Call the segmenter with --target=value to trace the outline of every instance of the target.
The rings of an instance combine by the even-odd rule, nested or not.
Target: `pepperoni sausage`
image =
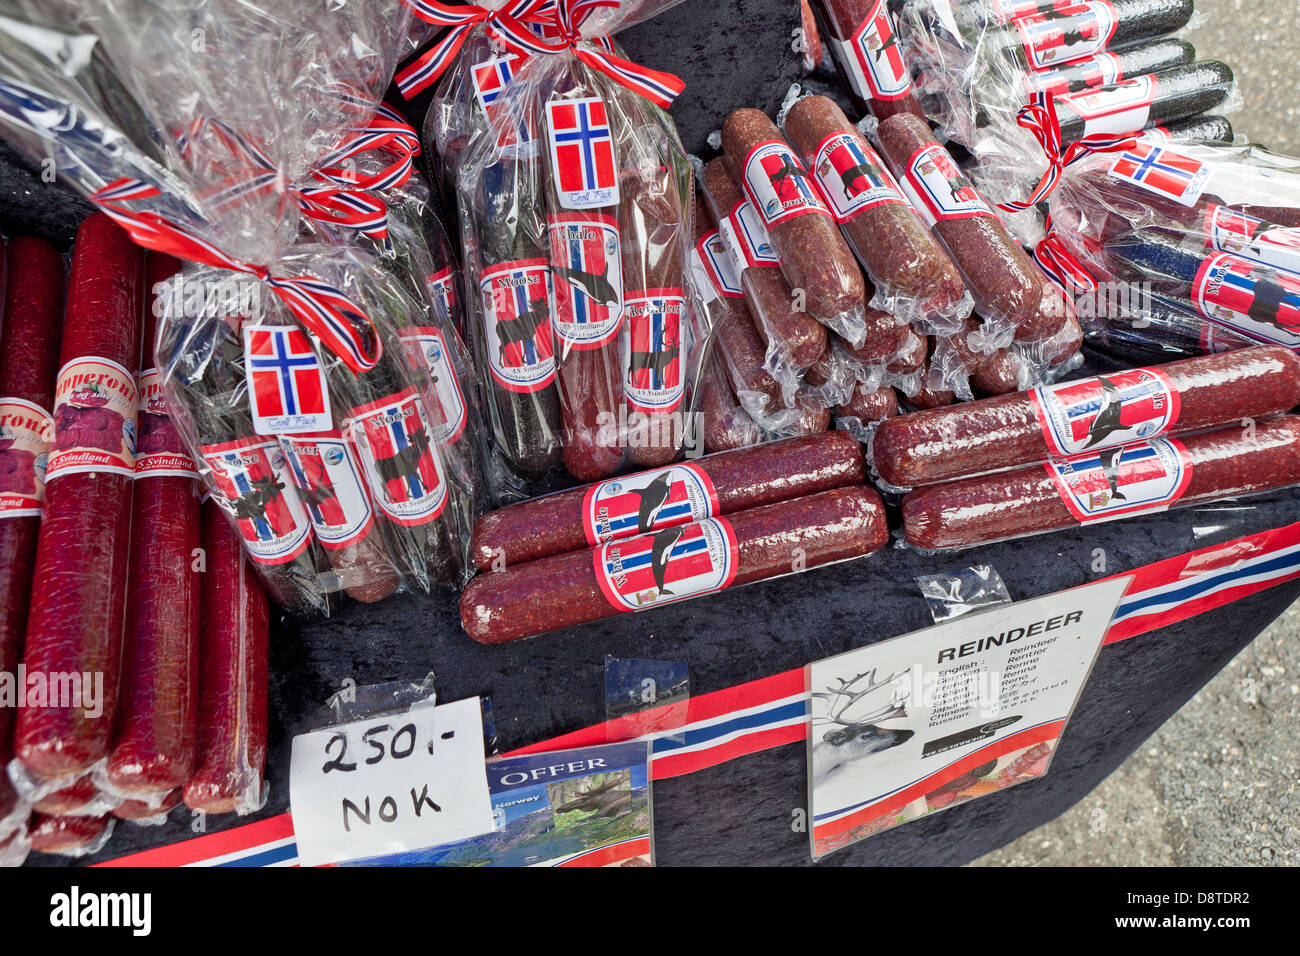
[[[33,809],[36,813],[60,816],[82,812],[94,801],[100,799],[100,792],[93,780],[91,774],[86,774],[68,786],[42,797],[34,802]]]
[[[904,496],[902,508],[906,541],[914,547],[927,550],[962,547],[1018,537],[1126,515],[1133,515],[1293,486],[1300,478],[1300,418],[1286,415],[1248,428],[1234,427],[1172,439],[1164,438],[1077,455],[1067,459],[915,489]]]
[[[73,855],[82,855],[103,842],[113,822],[109,816],[50,816],[34,813],[28,831],[33,851],[52,854]]]
[[[1300,356],[1281,347],[1258,347],[1109,374],[978,401],[923,414],[905,416],[880,426],[873,447],[876,467],[884,479],[895,486],[923,485],[1044,460],[1049,457],[1109,447],[1142,438],[1204,430],[1247,419],[1260,419],[1288,411],[1300,403]]]
[[[791,573],[792,563],[812,567],[869,554],[889,540],[883,504],[875,490],[855,485],[761,506],[719,518],[663,529],[653,534],[610,542],[598,549],[551,556],[473,578],[461,597],[461,618],[468,635],[480,643],[497,644],[605,618],[626,610],[645,607],[661,596],[677,599]]]
[[[160,818],[164,817],[173,809],[181,803],[181,791],[177,789],[164,794],[159,802],[139,800],[125,800],[111,811],[113,816],[121,819],[150,822],[162,822]]]
[[[136,404],[135,376],[140,354],[142,257],[125,232],[104,214],[94,214],[79,229],[73,260],[55,401],[55,442],[48,466],[45,511],[39,537],[24,658],[29,673],[77,674],[94,683],[68,706],[45,705],[24,708],[19,712],[15,750],[26,769],[38,777],[55,778],[80,773],[108,753],[118,691],[128,565]]]

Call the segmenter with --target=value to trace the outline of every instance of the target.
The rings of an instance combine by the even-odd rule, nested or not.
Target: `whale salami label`
[[[636,611],[722,590],[734,581],[738,560],[738,546],[734,530],[726,519],[713,517],[694,523],[667,528],[633,538],[608,542],[592,551],[596,578],[607,600],[617,611]]]
[[[0,398],[0,518],[42,515],[45,481],[50,445],[54,437],[54,421],[51,415],[38,405],[19,398]]]
[[[1088,379],[1040,387],[1029,393],[1050,453],[1056,456],[1064,456],[1156,437],[1167,432],[1176,424],[1180,410],[1180,395],[1166,374],[1157,369],[1139,368]]]
[[[243,332],[249,401],[255,432],[266,435],[315,432],[332,429],[333,423],[325,373],[310,339],[304,331],[292,326],[245,326]]]
[[[135,377],[120,365],[101,357],[83,357],[71,361],[61,369],[57,377],[54,407],[55,434],[47,465],[46,482],[66,474],[83,473],[134,475],[138,398]]]
[[[555,379],[556,369],[551,319],[551,282],[549,264],[546,259],[538,258],[501,264],[484,270],[480,285],[485,327],[486,348],[490,374],[496,383],[506,390],[522,393],[537,391],[549,385]]]
[[[719,231],[740,268],[779,266],[779,258],[776,254],[762,219],[749,200],[743,200],[737,204],[723,221],[719,223]]]
[[[199,478],[199,473],[171,419],[162,389],[162,371],[155,368],[140,374],[138,382],[138,412],[137,419],[138,433],[135,464],[135,478],[165,476]]]
[[[358,461],[350,444],[338,430],[317,435],[281,436],[279,440],[290,475],[304,505],[318,540],[328,549],[342,549],[361,541],[373,525],[374,513]]]
[[[1208,321],[1258,342],[1284,346],[1300,351],[1300,276],[1274,270],[1231,254],[1223,253],[1206,259],[1199,269],[1192,286],[1192,298],[1198,311]]]
[[[1098,89],[1058,96],[1056,102],[1083,120],[1083,136],[1132,133],[1141,130],[1149,120],[1151,106],[1156,96],[1158,81],[1156,75],[1143,75]]]
[[[455,444],[463,434],[467,420],[467,407],[462,387],[451,360],[444,335],[440,329],[430,326],[413,326],[399,330],[398,335],[408,357],[414,366],[427,372],[434,386],[437,406],[434,412],[433,439],[439,445]]]
[[[840,64],[849,85],[862,99],[897,100],[907,95],[911,88],[911,77],[884,0],[876,0],[850,38],[844,41],[828,34],[826,38],[836,59]]]
[[[693,267],[703,276],[704,287],[713,291],[713,298],[729,297],[737,298],[742,296],[742,287],[737,264],[719,230],[714,230],[701,237],[695,246]]]
[[[1091,56],[1106,48],[1115,33],[1117,18],[1113,6],[1105,0],[1088,0],[1078,6],[1058,11],[1045,11],[1038,14],[1018,17],[1014,22],[1021,38],[1026,61],[1032,69],[1039,71]]]
[[[618,223],[613,217],[601,214],[561,214],[549,217],[548,228],[550,239],[552,280],[554,284],[554,331],[563,347],[581,350],[596,349],[617,337],[623,316],[622,272]]]
[[[848,132],[832,133],[819,145],[813,167],[820,191],[838,222],[848,222],[865,210],[878,206],[892,204],[904,205],[905,201],[897,185],[876,153],[861,137]]]
[[[354,408],[349,417],[348,427],[354,440],[375,501],[380,509],[394,522],[407,526],[418,526],[434,521],[444,511],[448,494],[442,463],[433,439],[429,419],[415,388],[411,387],[391,396]]]
[[[214,500],[234,521],[248,554],[254,561],[269,565],[288,563],[302,554],[311,542],[312,530],[308,516],[290,476],[285,456],[276,438],[255,437],[202,447],[203,458],[211,472]]]
[[[913,207],[932,228],[935,222],[994,215],[974,186],[941,144],[931,143],[917,150],[906,164],[904,178],[901,183]]]
[[[684,298],[681,288],[647,290],[630,294],[626,301],[626,322],[623,335],[623,354],[625,358],[625,395],[632,410],[647,413],[663,413],[675,410],[681,402],[684,388],[682,353],[682,331],[684,327]]]
[[[1203,192],[1210,174],[1210,168],[1197,160],[1157,143],[1140,141],[1132,148],[1121,153],[1111,166],[1108,174],[1113,178],[1128,182],[1189,207],[1194,206]]]
[[[717,492],[710,478],[695,464],[679,464],[601,482],[591,486],[584,497],[583,522],[588,545],[593,546],[711,517],[719,511]]]
[[[1242,258],[1290,272],[1300,273],[1300,229],[1282,227],[1218,204],[1210,204],[1206,210],[1204,225],[1207,247],[1216,251],[1232,253]]]
[[[777,140],[762,141],[752,148],[745,160],[743,183],[747,196],[768,228],[802,215],[817,214],[830,216],[830,212],[820,198],[808,172],[804,168],[787,143]]]
[[[449,268],[445,268],[427,277],[426,286],[434,306],[436,316],[443,321],[449,323],[454,323],[458,301],[455,273]]]
[[[1095,523],[1140,513],[1153,513],[1167,509],[1183,495],[1191,479],[1192,464],[1183,446],[1175,439],[1159,438],[1151,441],[1121,446],[1043,463],[1064,504],[1079,523]]]
[[[1121,62],[1115,54],[1103,52],[1067,68],[1021,74],[1021,86],[1026,99],[1037,93],[1043,93],[1060,96],[1115,83],[1123,78]]]

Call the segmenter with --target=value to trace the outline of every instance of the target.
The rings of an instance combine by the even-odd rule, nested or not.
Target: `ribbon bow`
[[[1097,283],[1091,274],[1068,248],[1053,227],[1051,216],[1047,215],[1045,223],[1046,236],[1033,249],[1033,256],[1038,265],[1058,287],[1067,292],[1090,294],[1097,290]]]

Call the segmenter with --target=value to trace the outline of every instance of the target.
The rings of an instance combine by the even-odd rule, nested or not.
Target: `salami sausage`
[[[1067,455],[1113,447],[1124,442],[1209,429],[1248,419],[1261,419],[1289,411],[1300,402],[1300,356],[1280,347],[1258,347],[1119,372],[969,403],[920,415],[905,416],[880,426],[873,445],[876,466],[884,480],[898,487],[924,485]]]
[[[164,817],[173,809],[181,803],[181,791],[178,789],[167,792],[158,802],[139,800],[125,800],[112,810],[112,815],[116,818],[137,821],[151,821],[156,818]]]
[[[64,262],[55,248],[44,240],[18,236],[8,242],[4,259],[5,287],[3,324],[0,328],[0,673],[15,674],[22,656],[43,500],[43,465],[53,433],[53,397],[57,372],[64,291]],[[16,708],[0,706],[0,820],[15,806],[15,795],[3,769],[11,759]]]
[[[825,491],[606,544],[594,550],[555,555],[475,577],[461,595],[461,620],[469,636],[480,643],[498,644],[608,617],[623,611],[647,607],[661,597],[672,601],[792,572],[793,559],[808,568],[868,554],[886,544],[888,535],[883,503],[873,488],[854,486]]]
[[[872,389],[865,385],[858,385],[849,401],[843,405],[836,407],[834,411],[837,416],[856,418],[864,422],[883,421],[898,414],[898,403],[897,396],[893,388],[886,386]]]
[[[1007,350],[998,350],[978,366],[970,375],[970,382],[973,392],[982,395],[1000,395],[1017,390],[1022,362],[1018,356]]]
[[[911,114],[899,114],[882,123],[878,130],[880,145],[894,175],[917,210],[946,249],[975,300],[975,309],[987,318],[1004,321],[1018,327],[1033,318],[1039,305],[1038,270],[933,134],[925,121]]]
[[[731,112],[723,122],[722,141],[728,165],[767,230],[783,274],[793,289],[804,290],[806,310],[817,320],[841,332],[855,344],[861,344],[865,334],[859,327],[866,294],[862,274],[831,214],[813,186],[811,177],[773,122],[761,111],[747,108]]]
[[[762,440],[762,433],[735,397],[717,356],[711,351],[706,358],[701,384],[700,410],[703,420],[705,450],[711,453],[732,450],[756,444]]]
[[[812,435],[826,431],[830,424],[830,409],[815,389],[801,388],[796,396],[793,412],[788,421],[782,423],[775,433],[780,437],[789,437],[801,435]]]
[[[92,779],[91,774],[85,774],[68,786],[40,798],[33,805],[33,810],[38,813],[61,816],[73,814],[84,810],[94,801],[100,799],[100,792]]]
[[[861,446],[846,433],[827,432],[813,436],[792,438],[731,451],[595,485],[558,492],[491,512],[478,519],[472,546],[475,563],[480,569],[514,565],[554,554],[593,547],[614,540],[847,485],[865,481],[865,463]]]
[[[924,116],[914,91],[908,66],[885,0],[811,0],[810,4],[825,44],[830,47],[837,69],[861,110],[869,110],[880,121],[898,112],[909,112]]]
[[[1016,91],[1022,103],[1035,93],[1045,92],[1056,96],[1084,91],[1131,77],[1146,75],[1189,64],[1195,60],[1195,49],[1190,43],[1173,37],[1167,37],[1121,49],[1101,51],[1089,57],[1040,72],[1021,73],[1019,87]]]
[[[70,706],[32,706],[19,712],[15,753],[30,773],[46,779],[81,773],[108,753],[118,690],[124,621],[136,421],[136,374],[140,351],[142,256],[124,231],[103,214],[93,214],[80,228],[74,253],[55,402],[55,441],[47,472],[46,505],[39,537],[24,657],[28,672],[77,674],[92,682]]]
[[[1282,416],[1248,428],[1234,427],[1175,438],[1162,438],[1075,455],[1067,459],[915,489],[904,495],[902,506],[906,542],[919,549],[934,550],[986,543],[1098,521],[1288,487],[1300,481],[1300,417]]]
[[[183,785],[193,770],[198,684],[199,582],[194,564],[199,548],[199,509],[198,474],[168,416],[161,389],[161,374],[152,366],[140,376],[139,436],[136,463],[122,684],[112,748],[105,770],[110,789],[122,793],[161,793]],[[153,252],[147,257],[147,291],[176,273],[179,261]],[[157,329],[156,308],[145,308],[143,339],[147,363],[151,366]]]
[[[201,580],[200,701],[195,772],[183,788],[183,800],[189,808],[209,813],[247,812],[259,805],[267,743],[268,605],[237,540],[215,506],[207,501],[202,508],[202,542],[207,564]]]
[[[34,814],[31,820],[28,833],[33,851],[50,854],[81,855],[103,840],[112,822],[110,816],[50,816],[42,814]]]

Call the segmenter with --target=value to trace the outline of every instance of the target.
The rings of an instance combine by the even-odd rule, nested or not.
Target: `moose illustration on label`
[[[628,298],[626,310],[625,354],[627,371],[625,392],[632,409],[648,413],[672,411],[679,405],[684,390],[681,363],[681,335],[684,298],[681,289],[651,290]]]
[[[203,457],[211,470],[214,499],[234,520],[250,556],[259,563],[276,564],[291,562],[307,548],[311,535],[311,528],[301,501],[285,473],[287,463],[277,441],[255,437],[223,444],[203,447]]]
[[[317,537],[325,548],[341,549],[360,541],[373,524],[373,509],[358,464],[348,442],[338,431],[316,436],[281,436],[279,440],[285,455],[293,481],[306,507]]]
[[[849,84],[862,99],[896,100],[906,95],[911,88],[911,78],[884,0],[877,0],[861,19],[860,24],[850,39],[842,41],[832,36],[827,36],[832,50],[845,72]]]
[[[819,147],[814,164],[814,168],[821,190],[837,220],[846,221],[865,209],[889,203],[903,204],[904,200],[873,150],[851,133],[833,133]]]
[[[804,169],[787,144],[781,141],[771,140],[757,144],[750,152],[745,164],[744,185],[746,193],[768,227],[807,213],[829,214],[812,183],[810,174]]]
[[[537,391],[553,382],[556,371],[551,320],[551,280],[548,260],[542,258],[502,264],[485,270],[481,285],[489,369],[495,381],[505,389],[517,392]]]
[[[1192,285],[1192,297],[1202,315],[1254,339],[1300,349],[1300,277],[1226,253],[1204,260]]]
[[[447,500],[447,489],[440,459],[432,440],[429,420],[415,388],[411,387],[401,392],[354,409],[349,421],[376,503],[387,516],[398,524],[416,526],[432,522],[441,515]]]
[[[913,200],[913,205],[931,222],[994,215],[972,183],[941,144],[932,143],[920,148],[913,156],[907,167],[904,181]]]

